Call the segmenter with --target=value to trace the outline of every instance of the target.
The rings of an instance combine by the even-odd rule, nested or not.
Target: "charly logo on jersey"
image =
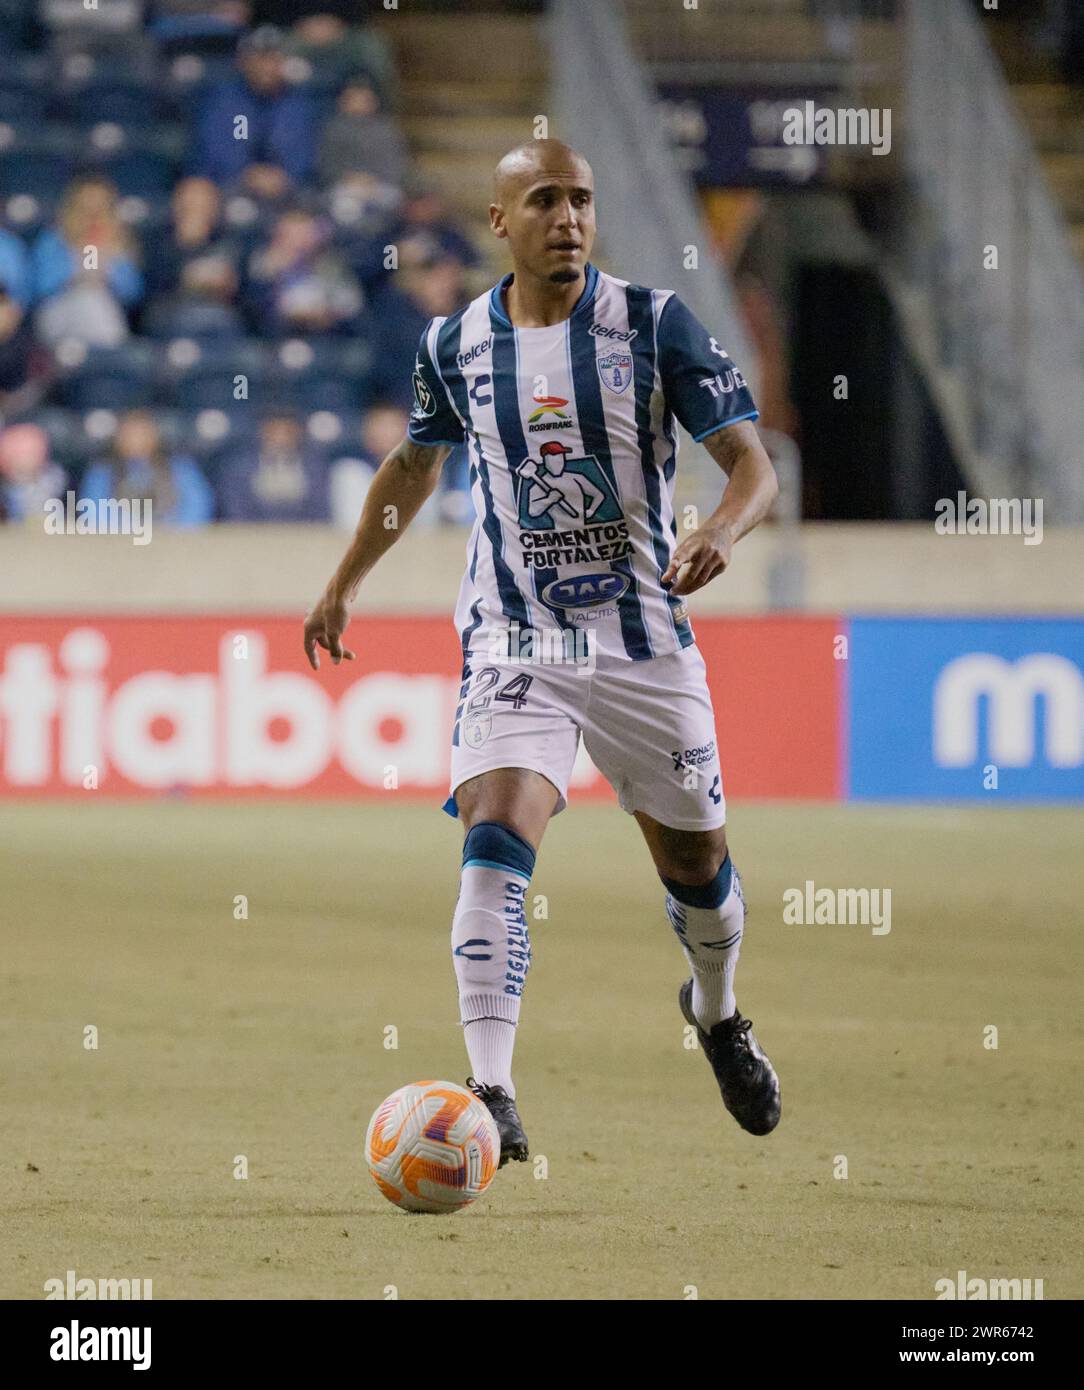
[[[416,359],[415,368],[412,379],[414,400],[414,406],[411,413],[412,418],[416,420],[428,418],[434,415],[436,410],[436,401],[433,393],[423,378],[420,360]]]
[[[614,394],[622,394],[629,386],[633,378],[633,360],[630,353],[615,350],[596,359],[598,371],[603,384]]]
[[[567,399],[555,396],[541,396],[536,394],[532,398],[537,408],[528,417],[527,428],[529,432],[548,431],[572,427],[574,423],[570,415],[562,409],[569,404]],[[547,416],[554,416],[556,419],[548,419]]]
[[[624,593],[630,582],[628,576],[609,572],[573,576],[551,581],[541,590],[540,597],[542,602],[550,606],[566,609],[581,609],[594,607],[614,601]]]

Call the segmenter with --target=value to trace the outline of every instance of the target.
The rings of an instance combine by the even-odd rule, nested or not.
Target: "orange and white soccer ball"
[[[473,1202],[486,1189],[497,1170],[500,1157],[499,1131],[487,1107],[470,1091],[454,1083],[442,1081],[417,1081],[397,1089],[376,1109],[369,1123],[365,1141],[368,1169],[384,1196],[407,1212],[451,1213]]]

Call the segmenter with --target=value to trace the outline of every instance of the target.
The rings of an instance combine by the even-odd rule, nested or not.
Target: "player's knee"
[[[663,848],[662,861],[658,866],[660,874],[664,879],[672,879],[679,883],[694,886],[706,885],[714,881],[727,857],[725,836],[691,834],[687,836],[676,837]]]
[[[501,867],[523,875],[529,880],[533,872],[535,861],[535,851],[528,841],[512,827],[496,821],[481,821],[473,824],[465,837],[462,862],[464,868],[476,863],[488,867]]]

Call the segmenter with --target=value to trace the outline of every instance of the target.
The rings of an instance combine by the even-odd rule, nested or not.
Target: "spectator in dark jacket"
[[[263,420],[258,448],[244,449],[227,459],[219,476],[219,511],[224,520],[244,522],[329,522],[330,508],[327,463],[321,455],[304,444],[301,424],[289,414],[281,413]]]
[[[358,282],[342,256],[331,246],[332,230],[330,223],[297,209],[280,215],[266,244],[255,249],[248,264],[247,306],[258,331],[278,333],[317,333],[340,330],[358,317],[364,302]]]
[[[238,180],[249,193],[268,200],[280,199],[294,186],[305,183],[315,160],[317,138],[315,112],[307,94],[290,88],[286,79],[284,34],[270,26],[260,27],[244,37],[238,47],[238,76],[212,89],[199,119],[193,171],[222,183]]]
[[[346,83],[338,97],[335,114],[328,123],[321,138],[319,157],[319,175],[322,183],[330,187],[345,179],[370,179],[397,189],[401,187],[407,165],[406,145],[396,121],[381,109],[381,101],[375,86],[366,76],[354,76]]]
[[[412,376],[418,343],[422,332],[431,318],[450,315],[464,304],[466,297],[462,264],[458,259],[442,254],[437,247],[420,240],[400,245],[400,267],[374,300],[373,311],[376,343],[375,390],[390,402],[409,409],[412,403]]]

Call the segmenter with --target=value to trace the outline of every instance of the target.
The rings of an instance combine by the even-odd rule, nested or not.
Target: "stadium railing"
[[[898,296],[957,451],[974,485],[994,496],[1043,496],[1050,515],[1063,522],[1084,520],[1084,472],[1081,468],[1084,422],[1084,279],[1032,146],[1011,105],[1008,89],[979,20],[964,0],[909,0],[906,10],[908,59],[905,63],[907,138],[903,149],[910,190],[897,224]],[[986,268],[996,247],[997,268]]]

